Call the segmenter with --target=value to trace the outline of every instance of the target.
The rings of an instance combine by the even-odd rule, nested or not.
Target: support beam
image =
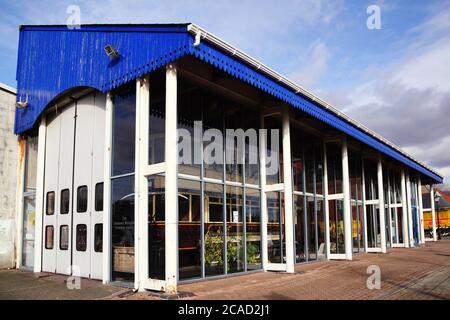
[[[351,211],[350,188],[349,166],[348,161],[347,138],[343,135],[342,142],[342,173],[343,193],[344,197],[343,202],[343,207],[344,211],[343,215],[344,221],[344,235],[345,251],[345,255],[347,260],[352,260],[352,218]]]
[[[416,175],[418,176],[417,181],[418,181],[417,185],[418,193],[417,191],[418,197],[418,203],[419,217],[420,237],[420,243],[423,244],[425,243],[425,238],[424,221],[423,210],[422,191],[422,187],[420,174]]]
[[[408,171],[406,174],[406,183],[407,203],[407,208],[408,224],[409,246],[412,247],[414,246],[414,242],[413,225],[412,213],[411,194],[411,189],[410,176]]]
[[[41,272],[42,268],[42,257],[43,235],[43,228],[42,223],[44,208],[44,185],[45,163],[46,135],[46,119],[43,115],[39,126],[38,139],[37,169],[36,187],[35,218],[35,239],[34,262],[34,272]]]
[[[261,252],[262,256],[261,258],[262,266],[263,270],[267,271],[268,263],[267,231],[267,226],[268,218],[267,211],[266,188],[266,163],[267,133],[264,127],[264,116],[260,114],[260,128],[262,129],[259,133],[259,146],[260,168],[261,199],[261,245],[262,247]]]
[[[437,234],[436,217],[435,205],[434,192],[434,186],[432,185],[430,185],[430,195],[432,219],[433,240],[433,241],[437,241]]]
[[[282,119],[282,132],[283,154],[283,167],[284,195],[285,199],[284,203],[285,207],[285,216],[286,258],[286,272],[290,273],[294,273],[295,256],[294,254],[295,250],[294,245],[294,230],[293,209],[292,186],[292,174],[291,151],[289,116],[289,106],[283,106]]]
[[[402,165],[401,172],[401,186],[402,208],[402,223],[403,243],[406,248],[410,246],[409,239],[408,218],[408,204],[406,190],[407,190],[406,185],[406,176],[404,167]]]
[[[105,284],[110,282],[112,278],[111,274],[112,268],[111,262],[112,260],[112,221],[111,198],[111,182],[112,150],[112,140],[113,118],[113,95],[109,92],[106,97],[105,124],[104,173],[104,184],[103,197],[104,201],[103,224],[103,274],[102,279]]]
[[[27,168],[26,169],[27,158],[29,157],[28,150],[28,139],[24,136],[18,136],[19,144],[18,164],[17,173],[17,177],[15,215],[16,226],[15,235],[16,250],[14,259],[13,264],[15,268],[19,269],[22,263],[23,241],[23,229],[24,207],[25,175]]]
[[[329,218],[329,214],[328,191],[328,176],[327,153],[326,144],[327,143],[323,142],[323,157],[324,155],[323,162],[324,166],[323,171],[324,176],[323,179],[324,201],[325,219],[324,224],[325,222],[325,242],[326,258],[330,260],[330,237]]]
[[[386,247],[386,230],[385,211],[384,190],[382,164],[381,157],[381,156],[379,153],[377,163],[377,176],[378,188],[379,210],[380,232],[381,250],[382,254],[387,252]]]
[[[166,68],[166,96],[165,129],[166,133],[165,144],[165,158],[166,162],[165,191],[165,239],[169,240],[165,242],[165,257],[166,279],[166,293],[173,294],[177,292],[178,274],[178,226],[177,222],[178,210],[177,162],[178,157],[177,142],[177,73],[175,64],[169,64]]]

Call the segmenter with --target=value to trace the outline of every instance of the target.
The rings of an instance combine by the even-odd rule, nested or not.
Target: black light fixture
[[[111,60],[117,59],[119,57],[119,53],[117,49],[116,49],[110,44],[109,44],[104,47],[105,52]]]

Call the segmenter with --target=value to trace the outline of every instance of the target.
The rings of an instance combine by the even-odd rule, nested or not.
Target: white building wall
[[[15,106],[15,98],[16,100],[15,90],[0,83],[0,269],[15,267],[15,259],[14,255],[15,249],[15,225],[16,195],[18,167],[19,147],[18,137],[13,134]]]

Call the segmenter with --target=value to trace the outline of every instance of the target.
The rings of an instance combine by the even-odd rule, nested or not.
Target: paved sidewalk
[[[328,261],[305,264],[296,266],[296,274],[291,274],[272,272],[260,272],[239,276],[180,285],[179,292],[185,293],[186,299],[224,299],[228,300],[243,299],[312,299],[316,300],[335,299],[450,299],[450,240],[443,240],[437,243],[427,242],[424,246],[410,249],[398,248],[390,249],[387,254],[361,254],[354,256],[353,261]],[[81,290],[68,290],[65,283],[66,277],[58,275],[41,274],[37,276],[32,273],[4,269],[0,274],[0,299],[152,299],[161,299],[156,295],[147,293],[134,293],[128,289],[103,285],[99,281],[81,280]],[[367,268],[374,265],[380,267],[381,275],[381,289],[369,290],[366,283],[369,276]]]

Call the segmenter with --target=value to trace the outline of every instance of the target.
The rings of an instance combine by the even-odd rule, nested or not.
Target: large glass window
[[[245,262],[244,251],[244,236],[243,207],[243,192],[241,187],[227,186],[226,189],[226,200],[227,204],[226,208],[227,224],[226,231],[227,229],[227,272],[232,273],[244,271]]]
[[[152,73],[150,83],[150,94],[149,127],[149,164],[153,164],[160,163],[165,161],[165,96],[166,92],[165,87],[165,72],[161,70]]]
[[[204,205],[205,215],[204,230],[205,272],[206,277],[207,276],[224,274],[224,209],[223,186],[219,184],[205,183],[204,186]]]
[[[297,263],[306,261],[305,250],[305,231],[304,233],[305,226],[304,203],[304,195],[294,195],[293,200],[294,198],[295,228],[295,237],[296,259]]]
[[[134,281],[134,197],[134,176],[127,176],[125,177],[113,179],[111,183],[112,217],[112,248],[113,252],[112,261],[112,272],[113,280]]]
[[[204,176],[210,178],[221,180],[223,180],[224,170],[223,164],[224,160],[224,143],[225,143],[223,135],[224,120],[223,105],[222,101],[213,94],[205,93],[203,98],[204,104],[204,108],[203,112],[205,116],[203,121],[204,131],[209,130],[209,134],[204,135]]]
[[[148,180],[148,254],[149,272],[148,277],[154,279],[165,280],[165,178],[162,176],[150,176]]]
[[[178,213],[179,221],[178,225],[179,235],[179,276],[181,280],[201,277],[201,256],[202,250],[201,227],[201,186],[200,182],[180,179],[178,181]]]
[[[250,130],[255,130],[256,135],[256,139],[251,139],[250,136],[245,139],[245,183],[248,184],[259,185],[259,177],[260,173],[259,162],[259,147],[258,143],[259,139],[259,130],[260,126],[259,113],[254,110],[245,109],[241,112],[243,112],[244,129],[247,133],[249,129]]]
[[[246,239],[247,243],[246,247],[247,251],[247,270],[253,270],[261,268],[261,222],[260,199],[260,190],[247,188],[246,191],[246,222]]]
[[[330,231],[330,253],[335,254],[345,254],[344,230],[343,207],[343,200],[329,200],[329,219],[330,227],[329,225]]]
[[[112,176],[116,176],[129,173],[134,172],[135,142],[136,100],[136,87],[134,82],[130,82],[130,84],[125,85],[114,91],[113,125],[113,143],[112,162]]]
[[[284,244],[285,246],[284,231],[284,197],[283,193],[279,192],[266,192],[268,220],[267,227],[268,259],[269,263],[285,263],[284,255],[285,251]]]
[[[282,126],[281,121],[279,113],[278,115],[268,116],[264,118],[264,128],[267,129],[266,146],[267,144],[266,159],[266,185],[281,183],[283,182],[283,156],[282,133]]]

